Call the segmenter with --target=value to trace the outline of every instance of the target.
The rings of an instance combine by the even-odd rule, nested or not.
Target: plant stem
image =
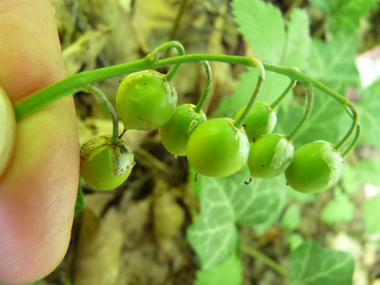
[[[335,149],[338,150],[342,147],[353,133],[357,127],[358,123],[358,115],[356,110],[350,101],[347,99],[345,106],[350,112],[352,115],[353,122],[350,129],[340,142],[335,146]],[[358,130],[360,134],[361,129],[361,125]]]
[[[361,133],[361,130],[362,128],[360,123],[359,122],[356,126],[356,134],[353,141],[351,143],[348,147],[342,154],[341,156],[344,157],[351,151],[358,141]]]
[[[286,136],[287,140],[291,140],[292,138],[297,132],[304,124],[309,117],[312,109],[313,101],[313,93],[312,88],[311,86],[307,86],[305,89],[306,95],[306,106],[304,114],[302,118],[295,128],[287,135]]]
[[[187,0],[182,0],[180,8],[176,18],[175,23],[170,35],[170,40],[174,40],[176,36],[186,10],[187,10],[188,4],[189,6],[189,1]]]
[[[292,87],[293,89],[297,83],[297,81],[296,80],[292,80],[284,91],[270,106],[271,109],[274,109],[286,96]]]
[[[261,253],[255,249],[246,245],[242,244],[241,246],[241,250],[245,252],[255,258],[261,261],[265,264],[273,269],[279,273],[285,276],[287,276],[287,270],[280,265],[276,262],[267,256]]]
[[[113,134],[111,142],[111,144],[116,145],[118,142],[118,135],[119,131],[118,126],[117,114],[114,108],[110,102],[109,101],[106,95],[98,88],[94,86],[90,85],[86,91],[86,92],[90,92],[98,96],[105,104],[110,112],[112,116],[113,126]]]
[[[198,103],[194,109],[194,112],[199,113],[201,112],[204,105],[207,99],[209,93],[211,89],[212,83],[212,72],[211,67],[208,61],[207,61],[202,62],[202,63],[206,72],[207,80],[205,89],[201,98]]]
[[[261,63],[257,60],[251,57],[225,55],[205,54],[195,54],[178,56],[160,60],[156,60],[151,54],[144,58],[136,61],[94,70],[77,74],[49,86],[37,92],[15,105],[14,107],[17,120],[20,120],[35,112],[64,97],[82,90],[86,90],[88,85],[99,81],[118,76],[147,69],[152,69],[165,66],[192,62],[196,63],[206,61],[214,61],[247,66],[256,68],[260,76],[264,79],[265,74],[265,70],[281,74],[289,77],[301,83],[305,86],[312,86],[317,88],[336,100],[345,108],[348,106],[352,113],[353,123],[347,134],[344,138],[337,146],[343,145],[356,128],[358,120],[358,115],[354,107],[348,99],[340,95],[326,86],[301,72],[297,68],[285,67],[267,63]]]
[[[254,103],[255,100],[262,86],[263,78],[259,76],[257,84],[252,96],[251,97],[249,102],[243,112],[241,116],[235,121],[234,126],[237,128],[241,127],[251,111],[253,107]]]
[[[169,48],[173,48],[172,47],[176,48],[179,55],[180,56],[184,55],[185,53],[184,46],[183,48],[182,44],[177,41],[170,41],[161,45],[154,50],[151,54],[147,55],[147,58],[151,59],[153,61],[157,61],[159,58],[162,52]],[[170,83],[178,71],[180,67],[181,64],[175,64],[165,76]]]

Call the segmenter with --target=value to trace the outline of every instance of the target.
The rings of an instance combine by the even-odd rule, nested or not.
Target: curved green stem
[[[237,128],[241,127],[244,122],[253,108],[254,102],[256,98],[262,87],[262,84],[265,78],[265,70],[262,62],[252,57],[251,59],[251,63],[256,69],[258,73],[258,80],[256,84],[256,87],[245,109],[242,114],[236,122],[235,120],[234,126]]]
[[[263,78],[259,76],[257,84],[252,96],[251,97],[249,102],[243,112],[241,116],[235,121],[234,126],[237,128],[241,127],[251,111],[253,107],[254,103],[255,100],[261,88],[263,80]]]
[[[360,123],[359,122],[356,126],[356,133],[354,139],[348,147],[342,154],[341,156],[344,157],[352,150],[358,141],[360,137],[361,131],[362,128]]]
[[[207,79],[206,86],[201,98],[198,103],[194,109],[194,112],[199,113],[200,113],[206,101],[212,85],[212,72],[211,67],[208,61],[202,62],[202,63],[206,72]]]
[[[284,91],[270,106],[271,109],[274,109],[286,96],[292,87],[293,89],[297,83],[297,81],[295,80],[291,80],[291,81],[287,87]]]
[[[154,50],[151,54],[147,55],[147,59],[154,61],[158,60],[163,51],[164,51],[169,48],[176,48],[179,55],[179,56],[183,56],[185,53],[184,46],[183,48],[182,44],[177,41],[170,41],[161,45]],[[168,81],[171,82],[178,71],[180,67],[181,64],[175,64],[165,76]]]
[[[257,60],[251,57],[234,56],[228,55],[200,54],[184,55],[158,60],[153,60],[152,54],[144,58],[136,61],[114,66],[107,67],[77,74],[60,81],[41,90],[15,105],[14,107],[17,120],[20,120],[50,104],[64,97],[82,90],[86,90],[87,86],[93,83],[110,78],[147,69],[152,69],[165,66],[192,62],[197,63],[205,61],[215,61],[242,65],[256,68],[263,79],[265,75],[265,70],[281,74],[289,77],[301,83],[305,86],[312,86],[324,92],[328,95],[333,98],[345,107],[347,106],[351,109],[354,121],[348,133],[342,141],[344,143],[356,128],[358,117],[356,110],[349,100],[317,81],[294,68],[289,67],[285,67],[267,63],[261,63]],[[259,66],[264,67],[262,70]]]
[[[306,106],[304,114],[302,118],[295,128],[285,137],[289,140],[291,140],[293,136],[297,133],[298,130],[302,127],[309,117],[312,109],[313,101],[313,93],[312,88],[311,86],[307,86],[306,88],[305,86],[306,100]]]
[[[255,249],[246,245],[242,244],[241,246],[241,250],[245,252],[251,256],[259,260],[276,271],[282,275],[287,276],[287,270],[284,268],[279,264],[267,256],[263,254]]]
[[[116,145],[118,142],[118,135],[119,131],[118,126],[117,114],[114,108],[110,102],[109,101],[106,95],[98,88],[94,86],[90,85],[87,89],[86,92],[90,92],[98,96],[105,104],[110,112],[112,116],[113,126],[113,134],[111,142],[111,144]]]
[[[335,144],[335,149],[338,150],[343,146],[353,133],[357,127],[358,123],[358,115],[356,110],[350,101],[347,99],[345,106],[346,109],[346,106],[352,115],[353,122],[348,132],[347,133],[340,142],[336,145]],[[361,125],[359,128],[359,133],[361,130]],[[352,145],[351,149],[353,147]]]

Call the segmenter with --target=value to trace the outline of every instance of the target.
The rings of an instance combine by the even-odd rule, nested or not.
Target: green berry
[[[343,161],[341,156],[333,147],[333,145],[325,141],[317,141],[310,143],[303,146],[296,151],[294,155],[294,159],[285,173],[287,183],[296,191],[304,193],[315,193],[324,191],[335,185],[339,178],[343,167]]]
[[[244,166],[249,153],[249,143],[244,130],[242,127],[237,128],[233,125],[234,120],[227,118],[218,118],[206,121],[196,128],[189,139],[186,150],[189,163],[197,172],[206,176],[215,177],[224,177],[234,174]]]
[[[130,149],[123,140],[119,140],[116,145],[111,144],[112,136],[102,136],[94,138],[82,145],[81,149],[80,170],[81,175],[85,182],[95,189],[102,190],[111,190],[121,185],[129,176],[135,163],[134,160],[134,156]]]
[[[273,130],[276,124],[277,120],[276,112],[272,109],[271,109],[269,103],[259,101],[254,103],[254,105],[251,111],[246,119],[243,124],[249,140],[250,142],[254,142],[259,138],[265,135],[272,133]],[[235,121],[239,119],[243,113],[247,105],[241,108],[238,112],[235,117]]]
[[[249,154],[248,163],[250,171],[251,178],[272,178],[277,176],[285,171],[291,162],[294,154],[294,150],[292,142],[287,140],[284,136],[274,133],[259,138],[252,146]]]
[[[186,147],[190,136],[196,128],[206,121],[206,116],[203,112],[197,113],[194,111],[195,105],[191,104],[185,104],[177,107],[170,121],[165,125],[160,128],[161,139],[164,146],[171,154],[179,156],[186,156]]]
[[[117,92],[117,107],[121,119],[126,129],[148,130],[160,128],[170,120],[175,110],[177,102],[177,94],[173,84],[167,81],[164,75],[152,70],[147,70],[128,75],[121,83]]]

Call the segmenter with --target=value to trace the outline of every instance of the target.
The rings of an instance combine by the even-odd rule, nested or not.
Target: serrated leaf
[[[290,263],[289,276],[290,280],[289,285],[318,285],[322,284],[327,285],[347,285],[352,284],[352,279],[354,268],[354,260],[349,254],[332,250],[321,246],[312,240],[306,241],[290,255]]]
[[[357,105],[358,112],[360,115],[360,122],[362,125],[362,131],[361,136],[359,142],[365,142],[379,149],[380,149],[380,98],[379,94],[380,88],[380,81],[373,84],[366,89],[361,95],[359,103]]]
[[[250,177],[246,175],[235,175],[225,178],[218,178],[202,177],[195,183],[200,183],[200,214],[198,220],[188,228],[187,233],[188,239],[198,256],[202,269],[209,269],[225,261],[235,251],[238,240],[238,235],[236,224],[252,227],[254,229],[264,230],[271,226],[277,219],[283,208],[285,201],[285,193],[283,189],[285,186],[284,178],[280,178],[268,180],[255,180],[248,186],[243,182]]]
[[[300,209],[298,205],[296,204],[291,204],[286,210],[284,214],[281,222],[281,226],[286,229],[290,231],[295,230],[298,228],[300,221]]]
[[[253,47],[254,53],[258,56],[260,60],[290,66],[295,66],[301,69],[307,67],[307,60],[310,53],[310,41],[309,22],[307,14],[304,10],[298,9],[294,9],[290,16],[290,20],[287,24],[287,30],[285,31],[284,20],[280,10],[271,4],[263,1],[255,0],[235,0],[232,4],[233,12],[240,31],[243,35],[247,43]]]
[[[281,12],[278,8],[274,7],[272,4],[257,0],[236,0],[231,3],[236,22],[239,26],[239,30],[244,36],[246,42],[252,46],[255,54],[263,61],[268,61],[274,63],[279,63],[282,58],[284,49],[285,48],[286,38],[284,27],[284,23]]]
[[[347,195],[341,191],[339,187],[334,188],[334,199],[330,200],[327,204],[323,210],[321,214],[321,220],[328,224],[334,224],[343,222],[347,223],[352,221],[354,217],[355,206]]]
[[[317,39],[313,39],[311,53],[309,62],[310,64],[310,70],[306,73],[315,79],[324,83],[331,87],[331,83],[336,84],[340,81],[345,82],[347,86],[356,85],[359,83],[359,74],[355,62],[355,58],[358,47],[358,38],[353,34],[339,34],[331,40],[327,42]]]
[[[311,48],[311,41],[309,27],[309,19],[307,14],[304,10],[298,9],[294,9],[290,15],[290,20],[287,26],[287,34],[286,45],[284,51],[283,57],[280,64],[287,66],[293,66],[297,67],[301,70],[308,67],[308,59],[310,54]]]
[[[242,282],[242,268],[240,256],[236,254],[233,254],[227,258],[224,262],[208,270],[201,270],[197,272],[196,278],[195,285],[208,285],[212,284],[225,285],[240,285]]]
[[[364,226],[366,233],[371,234],[379,233],[380,231],[380,222],[379,224],[380,218],[380,194],[378,194],[365,202],[363,206],[363,214]]]

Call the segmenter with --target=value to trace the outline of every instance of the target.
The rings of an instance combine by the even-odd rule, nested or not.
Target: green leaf
[[[380,159],[379,157],[371,159],[363,160],[362,160],[357,163],[355,167],[359,174],[358,174],[360,178],[363,182],[363,184],[368,183],[372,184],[376,186],[380,186],[380,175],[379,177],[380,169]]]
[[[368,10],[376,4],[377,0],[333,0],[335,1],[327,0],[309,0],[312,5],[316,8],[321,10],[328,15],[328,24],[329,30],[333,33],[337,33],[342,31],[347,32],[353,32],[358,30],[360,20]]]
[[[279,63],[282,59],[286,42],[286,36],[284,28],[284,23],[281,12],[278,8],[274,7],[272,4],[257,0],[236,0],[231,3],[236,22],[239,26],[239,31],[244,35],[245,41],[253,47],[254,53],[258,56],[260,60],[275,63]]]
[[[292,200],[302,202],[306,204],[315,202],[317,200],[318,194],[307,194],[299,192],[294,190],[289,186],[287,187],[286,188],[286,192],[287,200],[292,201]]]
[[[349,163],[345,163],[343,169],[342,173],[341,182],[342,187],[346,193],[351,194],[355,193],[364,183],[362,179],[359,174],[358,169],[360,168],[351,166]]]
[[[371,234],[379,233],[380,231],[380,222],[379,224],[380,218],[380,194],[378,194],[365,202],[363,206],[363,214],[364,226],[366,233]]]
[[[82,184],[82,180],[80,179],[79,179],[78,190],[77,198],[75,206],[75,215],[79,214],[84,208],[85,206],[84,196]]]
[[[309,28],[309,19],[307,14],[304,10],[298,9],[294,9],[290,15],[290,20],[287,26],[287,39],[285,48],[282,60],[280,63],[283,65],[298,67],[300,70],[304,69],[308,67],[308,60],[311,50],[311,40]]]
[[[342,191],[338,186],[334,190],[334,199],[330,200],[327,204],[323,210],[321,214],[321,220],[328,224],[334,224],[343,222],[347,223],[352,221],[354,217],[355,207],[349,197],[344,193]]]
[[[278,218],[284,206],[285,200],[285,191],[283,191],[285,184],[283,177],[269,180],[260,179],[252,181],[250,185],[245,185],[244,181],[249,179],[247,175],[238,174],[225,178],[213,178],[200,176],[197,183],[200,183],[200,214],[198,220],[188,228],[187,233],[188,240],[198,256],[202,269],[210,269],[215,266],[222,263],[236,250],[236,246],[238,242],[238,235],[236,224],[252,227],[256,231],[263,231],[270,227]]]
[[[290,231],[296,230],[298,228],[300,221],[300,209],[298,205],[296,204],[291,204],[286,210],[282,219],[281,224],[282,227]]]
[[[309,118],[301,129],[294,135],[293,140],[294,147],[296,149],[305,144],[317,140],[325,140],[334,144],[343,137],[349,128],[352,121],[338,102],[329,97],[323,92],[313,87],[314,95],[314,104]],[[278,120],[274,132],[285,134],[289,133],[297,124],[302,117],[304,112],[304,107],[295,105],[293,101],[288,107],[288,111],[284,111],[281,109],[278,113]],[[334,124],[331,123],[333,120]]]
[[[289,285],[338,285],[347,285],[352,284],[352,279],[354,268],[354,260],[349,254],[332,250],[321,246],[312,240],[307,240],[290,255],[290,264],[289,275],[290,281]]]
[[[257,0],[235,0],[232,4],[233,12],[240,31],[243,35],[247,43],[253,47],[254,53],[258,56],[260,60],[291,66],[295,66],[301,69],[307,67],[307,61],[310,51],[310,43],[309,22],[307,14],[304,10],[294,9],[290,15],[290,20],[287,24],[287,33],[285,30],[285,26],[281,11],[270,3]]]
[[[304,239],[301,234],[297,233],[293,233],[287,236],[287,238],[288,244],[289,242],[290,251],[294,251],[303,244],[304,240]]]
[[[361,136],[359,142],[364,142],[370,144],[380,150],[380,98],[379,94],[380,86],[380,81],[371,85],[361,94],[359,103],[357,105],[357,110],[360,115],[360,122],[362,125],[362,131]]]
[[[231,254],[225,261],[220,264],[213,267],[211,269],[198,271],[196,277],[195,285],[208,285],[212,284],[225,285],[240,285],[242,282],[242,270],[243,272],[240,256],[237,254]]]
[[[358,44],[359,42],[358,37],[353,34],[339,34],[327,42],[317,39],[313,39],[311,53],[309,61],[310,65],[310,70],[306,73],[315,79],[324,83],[339,93],[346,90],[348,86],[358,85],[359,81],[359,74],[355,62],[355,58],[358,48]],[[342,90],[336,90],[335,86],[340,85],[343,81]]]

